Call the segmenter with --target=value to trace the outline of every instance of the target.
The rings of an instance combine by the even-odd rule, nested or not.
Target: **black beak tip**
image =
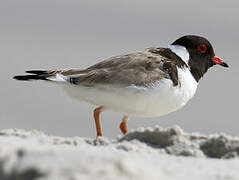
[[[230,66],[226,63],[224,62],[223,61],[220,65],[227,68]]]

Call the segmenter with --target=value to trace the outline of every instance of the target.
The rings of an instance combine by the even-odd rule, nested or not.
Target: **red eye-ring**
[[[197,46],[197,50],[201,53],[205,53],[207,50],[207,46],[204,44],[200,44]]]

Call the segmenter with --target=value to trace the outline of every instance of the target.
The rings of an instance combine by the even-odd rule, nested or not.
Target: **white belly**
[[[186,104],[192,97],[195,93],[197,87],[197,83],[191,75],[189,71],[179,69],[178,72],[179,78],[181,82],[180,85],[173,87],[171,80],[167,79],[162,80],[155,83],[151,86],[147,88],[145,87],[137,87],[133,85],[125,88],[118,88],[110,86],[101,85],[97,85],[92,87],[84,87],[80,86],[64,85],[64,88],[68,94],[74,98],[82,101],[86,101],[94,105],[103,106],[107,109],[118,112],[122,113],[129,116],[133,116],[150,117],[161,116],[177,110]]]

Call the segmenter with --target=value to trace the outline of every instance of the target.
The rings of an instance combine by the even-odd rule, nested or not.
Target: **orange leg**
[[[104,107],[102,106],[99,107],[94,110],[94,116],[96,128],[97,136],[102,136],[101,128],[100,123],[100,114],[104,109]]]
[[[127,124],[128,116],[124,116],[121,123],[120,124],[120,129],[123,134],[126,134],[127,132]]]

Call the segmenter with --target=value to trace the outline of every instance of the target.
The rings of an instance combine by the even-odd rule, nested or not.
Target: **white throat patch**
[[[169,45],[168,48],[178,56],[188,65],[189,57],[189,53],[187,49],[183,46],[177,45]]]

